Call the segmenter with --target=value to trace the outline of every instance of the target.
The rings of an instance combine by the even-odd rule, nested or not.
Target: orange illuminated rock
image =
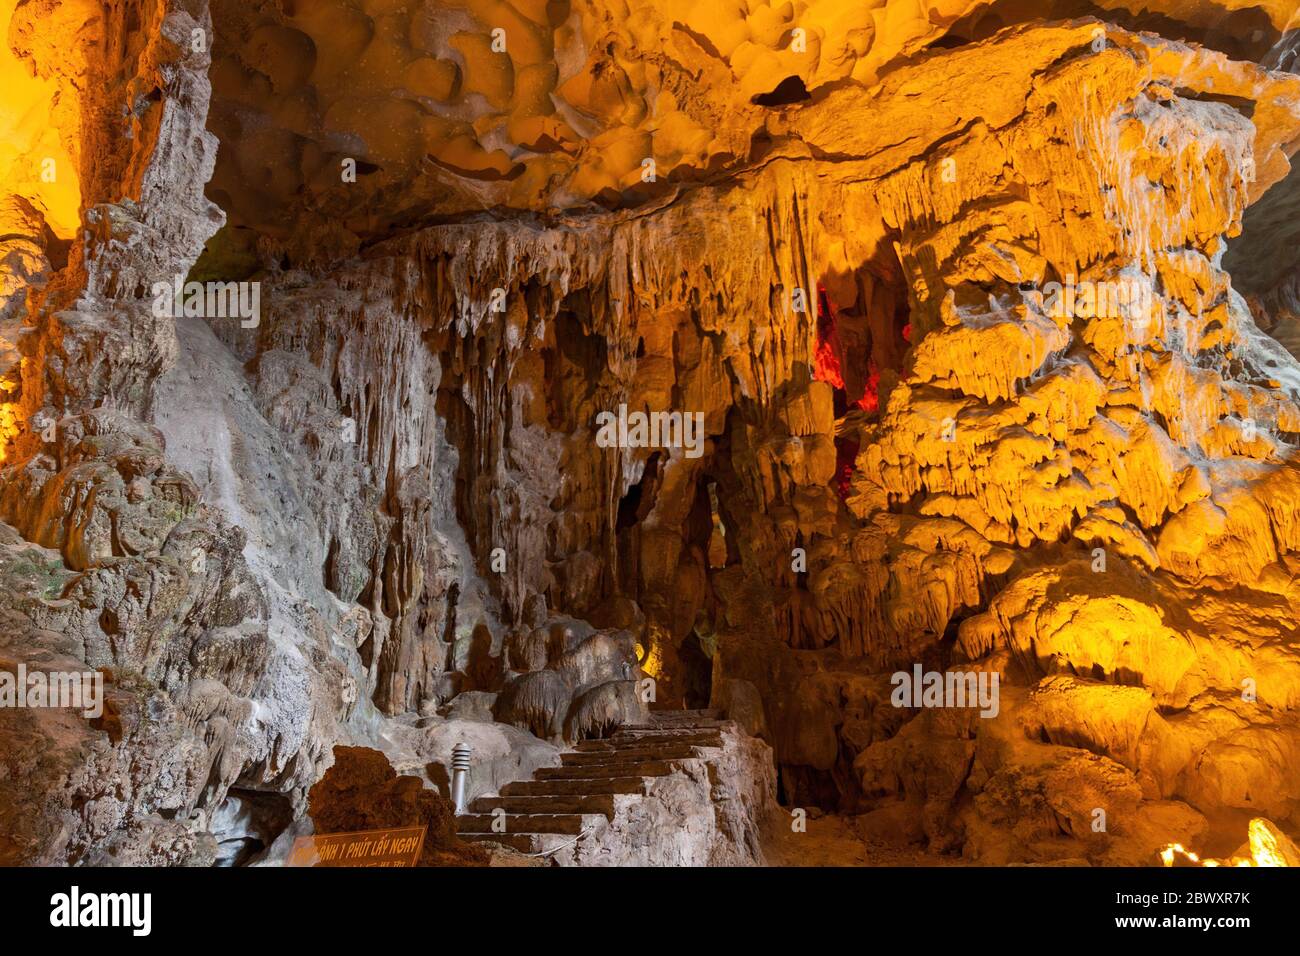
[[[1255,320],[1300,342],[1300,280],[1282,275],[1247,302],[1225,264],[1251,210],[1294,188],[1289,165],[1300,139],[1300,77],[1280,71],[1285,4],[1099,3],[1114,21],[1064,20],[1074,3],[967,0],[775,3],[318,0],[157,3],[132,7],[37,2],[3,7],[7,196],[0,196],[0,569],[14,648],[73,655],[124,674],[110,735],[47,720],[5,725],[23,768],[49,747],[64,770],[0,792],[23,810],[31,861],[86,861],[108,834],[141,859],[209,862],[252,800],[268,818],[297,815],[339,739],[389,746],[402,766],[436,777],[451,732],[492,723],[492,783],[659,708],[716,704],[770,739],[788,801],[842,811],[975,862],[1149,863],[1164,842],[1192,844],[1240,817],[1299,820],[1300,366]],[[264,308],[256,326],[158,314],[150,290],[174,277],[257,282]],[[914,668],[1000,676],[996,713],[893,702],[891,676]],[[617,409],[693,423],[688,442],[599,438],[597,423]],[[417,781],[388,786],[374,807],[418,811]],[[380,821],[346,793],[352,827]],[[71,178],[36,176],[47,152]]]

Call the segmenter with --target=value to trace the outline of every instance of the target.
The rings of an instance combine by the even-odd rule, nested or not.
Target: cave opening
[[[679,650],[679,657],[683,673],[682,684],[683,710],[697,710],[707,708],[711,700],[713,660],[712,653],[706,648],[698,627],[685,637]]]
[[[246,788],[231,788],[212,814],[211,829],[217,843],[216,866],[235,867],[248,865],[266,852],[279,836],[292,824],[295,817],[292,802],[286,794]]]
[[[1145,4],[1131,8],[1099,0],[991,0],[952,22],[934,46],[949,49],[988,39],[1008,25],[1022,23],[1041,17],[1064,20],[1091,17],[1135,31],[1149,31],[1165,37],[1198,43],[1237,59],[1259,61],[1268,55],[1283,35],[1262,3],[1230,10],[1228,4],[1205,5],[1203,16],[1193,18],[1179,17],[1174,9],[1158,9],[1157,5]]]
[[[882,399],[903,370],[904,357],[911,340],[910,308],[897,258],[890,253],[874,269],[862,268],[849,278],[837,277],[835,285],[849,304],[843,307],[836,304],[828,281],[820,282],[817,288],[816,347],[814,358],[814,379],[831,384],[836,425],[834,440],[836,459],[833,486],[842,499],[847,498],[859,448],[858,432],[862,423],[876,420],[882,410]]]
[[[1246,210],[1239,235],[1227,241],[1222,261],[1232,277],[1233,287],[1245,297],[1256,324],[1293,354],[1300,354],[1300,164],[1294,164],[1286,177]]]
[[[714,661],[718,651],[714,622],[719,610],[714,577],[740,558],[716,471],[725,465],[716,446],[713,454],[693,477],[692,503],[682,516],[681,548],[674,586],[669,594],[642,592],[639,596],[653,618],[664,624],[660,639],[668,642],[658,653],[656,672],[668,691],[650,706],[655,711],[702,710],[712,705]]]
[[[728,562],[728,543],[725,523],[722,517],[718,489],[716,481],[709,481],[706,486],[709,499],[712,523],[712,527],[707,548],[708,567],[711,571],[726,567]]]
[[[793,75],[784,78],[772,90],[767,93],[755,95],[751,101],[757,105],[772,107],[785,106],[809,100],[811,95],[802,78],[797,75]]]
[[[644,465],[641,478],[631,486],[618,502],[615,526],[616,535],[633,529],[643,521],[653,507],[660,480],[660,470],[661,452],[657,451],[651,454]]]

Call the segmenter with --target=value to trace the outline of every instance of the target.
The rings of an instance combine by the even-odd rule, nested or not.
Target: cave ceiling
[[[1291,66],[1295,9],[1290,0],[1206,0],[1133,3],[1122,0],[940,0],[919,10],[914,0],[696,3],[689,0],[609,2],[413,2],[409,0],[219,0],[211,7],[215,31],[209,127],[222,141],[208,194],[228,214],[229,228],[215,240],[211,254],[249,259],[279,257],[294,263],[329,261],[401,230],[503,211],[547,219],[663,205],[697,184],[722,181],[778,152],[798,152],[804,132],[801,116],[838,90],[855,89],[852,111],[868,124],[882,93],[881,80],[909,63],[984,39],[1008,25],[1090,16],[1218,49],[1231,58]],[[1250,271],[1276,276],[1291,262],[1284,255],[1251,258]],[[836,155],[837,143],[808,144],[812,155]]]

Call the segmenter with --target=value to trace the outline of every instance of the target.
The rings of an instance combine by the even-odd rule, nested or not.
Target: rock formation
[[[426,832],[418,862],[422,866],[485,865],[489,856],[484,850],[457,839],[453,806],[440,795],[424,787],[419,777],[397,774],[382,753],[364,748],[336,747],[334,763],[309,791],[309,814],[316,833],[349,833],[424,825]]]
[[[1300,456],[1300,265],[1292,235],[1300,142],[1299,26],[1292,3],[979,0],[691,4],[671,0],[147,1],[0,1],[7,195],[0,196],[0,557],[3,670],[96,671],[106,686],[101,716],[54,708],[0,709],[0,863],[243,863],[299,831],[339,746],[381,750],[398,773],[447,793],[454,744],[475,748],[469,799],[492,800],[675,709],[725,711],[726,757],[672,756],[659,792],[611,805],[607,827],[558,862],[757,863],[775,804],[853,814],[867,831],[979,863],[1155,864],[1168,843],[1230,857],[1251,819],[1266,817],[1282,841],[1300,833]],[[898,694],[912,674],[995,692],[984,711]],[[657,828],[684,814],[693,837],[664,859],[647,856]]]

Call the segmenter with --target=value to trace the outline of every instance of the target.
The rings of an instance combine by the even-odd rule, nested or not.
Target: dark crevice
[[[754,96],[751,101],[757,105],[771,107],[785,106],[809,100],[810,94],[801,78],[796,75],[791,75],[782,80],[775,88],[767,93]]]

